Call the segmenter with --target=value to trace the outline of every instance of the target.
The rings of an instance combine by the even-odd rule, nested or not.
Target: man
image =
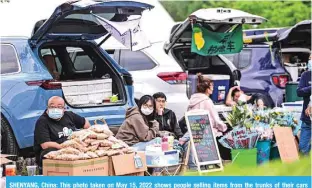
[[[311,120],[309,114],[310,107],[309,109],[308,106],[310,101],[311,91],[311,63],[312,55],[310,54],[308,65],[308,71],[304,72],[301,76],[297,90],[297,94],[299,97],[303,97],[303,102],[304,100],[301,116],[301,118],[300,118],[302,122],[301,126],[301,130],[299,142],[299,148],[300,152],[304,154],[308,154],[310,152],[311,148]]]
[[[36,157],[36,160],[41,172],[42,162],[43,156],[51,151],[62,149],[60,144],[67,140],[67,137],[71,135],[71,133],[77,129],[82,129],[82,128],[86,129],[90,127],[90,123],[84,118],[72,112],[65,111],[65,103],[62,97],[54,96],[48,100],[48,107],[46,111],[40,116],[36,123],[34,134],[34,149]]]
[[[166,95],[164,93],[160,92],[153,94],[153,98],[155,99],[156,107],[156,115],[155,119],[159,122],[159,131],[166,131],[174,134],[175,138],[178,139],[182,137],[184,135],[183,134],[178,124],[175,113],[172,110],[165,108],[166,99]]]

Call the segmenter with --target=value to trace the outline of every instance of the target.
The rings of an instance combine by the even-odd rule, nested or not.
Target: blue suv
[[[65,3],[57,7],[49,19],[43,23],[38,23],[31,38],[11,37],[1,37],[1,145],[1,153],[5,153],[25,156],[33,145],[33,135],[35,123],[39,117],[46,109],[48,99],[53,96],[62,96],[65,100],[67,109],[87,118],[93,125],[93,120],[104,118],[109,126],[116,127],[122,124],[127,108],[134,106],[133,83],[131,75],[121,67],[96,43],[94,39],[100,39],[103,43],[110,35],[91,13],[116,22],[126,21],[129,16],[141,15],[144,10],[153,8],[150,4],[128,1],[86,1],[82,0]],[[100,93],[94,94],[99,88],[104,79],[107,83],[105,92],[118,95],[118,102],[110,102],[108,95],[100,101],[82,103],[86,98],[104,96]],[[72,49],[80,49],[74,58],[70,56]],[[81,93],[73,97],[74,91],[78,91]]]
[[[259,93],[264,96],[270,107],[279,106],[285,101],[285,88],[287,83],[291,81],[296,82],[306,67],[306,64],[308,60],[311,46],[311,20],[303,21],[290,28],[247,30],[244,31],[245,38],[244,39],[245,42],[243,50],[238,54],[225,55],[241,72],[240,88],[246,93],[251,94]],[[291,72],[288,68],[288,65],[295,68],[299,71],[293,76],[295,72]],[[272,45],[271,50],[269,45]]]

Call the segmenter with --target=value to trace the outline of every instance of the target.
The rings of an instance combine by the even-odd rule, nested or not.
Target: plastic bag
[[[100,157],[106,156],[107,155],[107,151],[101,150],[96,150],[95,153]]]
[[[94,152],[88,151],[86,154],[90,156],[92,158],[98,158],[99,156]]]
[[[88,131],[84,129],[82,130],[73,132],[71,136],[70,135],[70,139],[72,139],[79,138],[88,133]]]
[[[124,153],[120,150],[109,150],[108,152],[107,150],[107,155],[110,156],[122,154]]]
[[[87,144],[88,145],[89,145],[95,141],[98,141],[96,139],[86,138],[83,142]]]
[[[63,148],[59,150],[58,149],[58,154],[71,154],[78,155],[82,152],[80,151],[79,150],[74,148],[69,147],[67,148]]]
[[[101,147],[101,145],[98,149],[98,150],[102,150],[107,151],[111,149],[111,147]]]
[[[102,133],[98,133],[97,136],[97,140],[104,140],[108,138],[109,136],[109,135]]]
[[[56,156],[56,159],[59,160],[72,161],[79,160],[79,156],[78,155],[68,154],[64,154]]]
[[[43,156],[46,158],[49,159],[56,159],[57,154],[58,156],[58,151],[52,151]]]
[[[70,147],[75,148],[81,151],[84,151],[84,147],[76,141],[74,140],[68,140],[64,142],[61,144],[62,149],[63,148],[67,148]]]
[[[80,153],[78,156],[80,160],[84,160],[91,159],[91,158],[88,154],[84,153]]]
[[[100,142],[100,146],[103,147],[110,147],[111,148],[113,144],[113,143],[108,140],[104,140]]]
[[[99,144],[95,145],[89,146],[87,148],[87,151],[92,151],[93,152],[97,150],[99,146]]]

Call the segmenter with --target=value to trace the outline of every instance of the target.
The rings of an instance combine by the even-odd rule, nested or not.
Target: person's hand
[[[235,89],[238,89],[240,92],[241,90],[239,86],[235,86],[229,89],[232,91]]]
[[[163,115],[163,113],[164,109],[162,108],[160,108],[157,110],[158,114],[159,115]]]
[[[310,117],[312,112],[312,107],[310,106],[309,105],[305,111],[306,116]]]

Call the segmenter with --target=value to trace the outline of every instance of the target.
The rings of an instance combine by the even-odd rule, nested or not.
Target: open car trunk
[[[45,43],[40,49],[42,60],[55,80],[53,84],[58,84],[62,89],[66,103],[72,107],[85,107],[96,106],[125,104],[126,100],[126,95],[122,80],[118,74],[112,66],[107,58],[103,56],[94,43],[86,42],[71,42],[55,42]],[[118,100],[113,102],[109,100],[114,95],[118,95]]]
[[[285,69],[289,74],[292,81],[295,82],[299,80],[301,75],[307,68],[307,64],[309,59],[310,51],[311,53],[310,49],[304,48],[284,48],[280,50],[280,53],[282,57],[282,63],[285,68]]]
[[[246,24],[260,24],[266,20],[265,18],[247,13],[239,10],[223,8],[210,8],[206,9],[200,9],[191,14],[185,21],[176,25],[172,29],[170,39],[164,48],[166,53],[170,53],[185,71],[188,71],[187,94],[189,98],[196,90],[197,78],[196,74],[200,73],[214,81],[214,92],[212,95],[212,100],[216,103],[224,103],[229,88],[233,86],[235,82],[240,80],[240,71],[226,58],[221,55],[211,56],[204,56],[191,52],[192,32],[192,23],[195,22],[208,30],[215,32],[221,32],[225,33],[228,32],[237,25]]]
[[[136,44],[132,37],[131,33],[136,33],[136,37],[143,33],[140,29],[139,22],[143,11],[154,8],[149,4],[133,0],[112,0],[108,1],[88,0],[77,0],[66,2],[57,7],[50,17],[46,20],[39,21],[34,28],[32,36],[29,41],[32,48],[39,49],[40,57],[53,77],[53,82],[44,83],[46,88],[53,87],[61,87],[67,104],[73,107],[81,107],[126,104],[126,93],[123,81],[111,61],[107,58],[93,40],[104,38],[101,43],[113,36],[121,42],[125,41],[129,42],[128,46],[132,49]],[[110,97],[117,95],[118,99]],[[136,18],[134,22],[132,18]]]
[[[305,20],[298,23],[292,27],[284,31],[277,31],[277,40],[272,45],[280,49],[279,51],[282,57],[282,62],[286,70],[289,74],[291,78],[294,82],[298,81],[302,73],[307,69],[307,65],[311,51],[311,20]]]
[[[188,71],[188,77],[187,96],[190,98],[191,95],[196,92],[197,72],[202,74],[210,79],[214,80],[214,82],[221,79],[228,82],[228,84],[222,85],[215,84],[216,87],[214,89],[218,97],[215,97],[214,102],[217,103],[224,103],[224,102],[228,89],[234,85],[234,81],[239,79],[240,75],[238,70],[233,66],[231,62],[224,57],[220,55],[221,56],[202,56],[198,54],[190,52],[190,46],[184,45],[182,46],[177,46],[173,48],[172,52],[174,57],[184,69]]]

